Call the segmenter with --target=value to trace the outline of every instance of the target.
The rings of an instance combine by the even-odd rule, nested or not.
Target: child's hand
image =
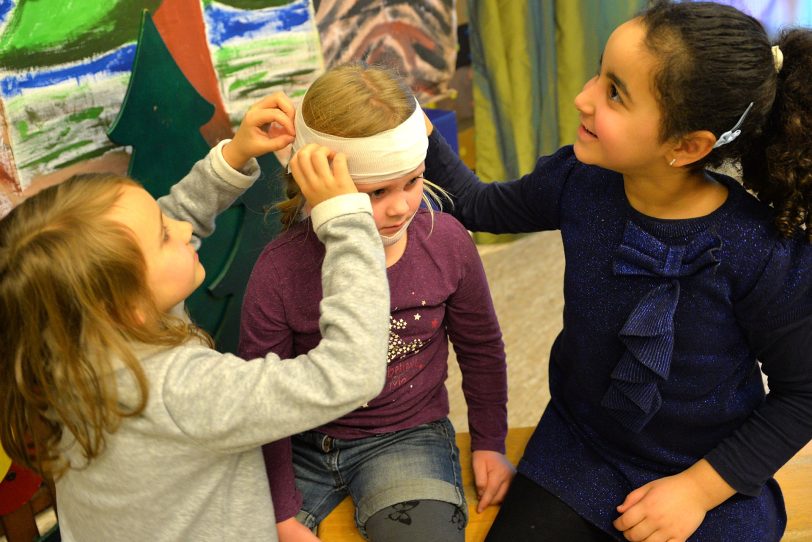
[[[683,542],[697,529],[704,519],[706,511],[700,504],[700,500],[693,483],[682,478],[682,474],[655,480],[642,486],[629,494],[622,505],[617,508],[622,515],[614,521],[614,526],[623,533],[626,539],[632,541],[657,540]]]
[[[241,170],[249,159],[280,150],[293,142],[295,134],[294,121],[295,110],[293,104],[283,92],[276,92],[264,98],[250,107],[246,113],[233,139],[222,148],[223,158],[236,170]]]
[[[503,500],[516,471],[514,467],[503,454],[493,451],[480,450],[472,452],[472,463],[478,499],[477,512],[480,513],[491,504],[500,504]]]
[[[319,542],[320,540],[313,532],[304,525],[297,521],[295,517],[277,523],[278,538],[279,542]]]
[[[728,485],[706,460],[702,459],[686,470],[676,475],[657,479],[631,492],[617,509],[621,516],[613,522],[616,529],[623,532],[626,539],[632,541],[666,541],[683,542],[696,531],[704,519],[706,513],[723,502],[736,492]]]
[[[347,169],[346,156],[342,153],[335,153],[329,148],[314,144],[308,144],[302,148],[291,158],[289,165],[294,178],[311,209],[326,200],[339,195],[358,192]]]

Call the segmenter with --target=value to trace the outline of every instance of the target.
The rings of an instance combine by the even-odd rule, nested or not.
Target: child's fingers
[[[334,184],[333,174],[329,163],[329,159],[334,153],[328,147],[318,146],[311,154],[311,164],[314,172],[318,179],[326,186]]]
[[[628,506],[625,510],[612,524],[620,531],[626,531],[637,525],[646,518],[645,506],[636,506],[636,504]]]
[[[498,487],[496,492],[492,500],[492,504],[501,504],[504,500],[513,478],[511,477],[504,478]]]
[[[310,144],[300,149],[291,160],[291,171],[298,185],[304,190],[309,190],[313,182],[315,175],[311,159],[311,155],[317,145]]]
[[[292,119],[295,113],[295,109],[291,100],[282,92],[278,91],[264,97],[250,106],[253,109],[272,109],[277,108],[284,112],[285,115]]]
[[[477,492],[477,497],[480,499],[487,485],[488,471],[486,461],[472,461],[472,468],[474,476],[474,481]]]
[[[492,498],[492,493],[496,490],[491,490],[489,487],[493,480],[489,477],[489,470],[487,461],[472,461],[472,467],[474,474],[474,480],[478,499],[477,512],[480,513],[489,505]]]
[[[515,473],[510,464],[506,466],[500,462],[496,462],[490,467],[486,466],[486,474],[478,476],[475,468],[475,476],[479,500],[477,511],[480,513],[490,505],[499,504],[503,501]]]
[[[484,488],[478,500],[477,508],[477,512],[480,513],[486,509],[493,501],[499,488],[499,483],[492,478],[490,478]]]
[[[291,160],[291,171],[304,196],[312,208],[323,201],[339,195],[358,191],[353,183],[343,178],[338,182],[332,173],[330,158],[334,155],[333,151],[326,147],[311,144],[301,148]]]
[[[289,163],[290,169],[296,183],[300,188],[304,194],[305,190],[309,190],[308,175],[308,171],[311,169],[309,157],[309,151],[306,146],[291,157]]]
[[[622,514],[631,507],[637,503],[644,497],[648,490],[648,486],[644,485],[636,489],[627,495],[622,504],[617,507],[617,511]]]
[[[293,122],[284,112],[278,109],[258,109],[251,112],[251,126],[262,126],[276,124],[284,129],[284,131],[291,135],[295,135],[295,130]]]
[[[510,485],[511,477],[506,477],[508,478],[496,479],[492,481],[483,493],[479,500],[477,508],[477,512],[480,513],[485,510],[488,506],[501,504],[503,502]]]
[[[348,170],[346,155],[342,153],[335,153],[332,157],[332,174],[338,186],[348,192],[355,192],[357,190]]]

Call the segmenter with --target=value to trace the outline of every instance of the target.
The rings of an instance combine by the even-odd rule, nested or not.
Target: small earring
[[[669,162],[669,166],[673,166],[675,164],[676,160],[676,158],[674,158]]]

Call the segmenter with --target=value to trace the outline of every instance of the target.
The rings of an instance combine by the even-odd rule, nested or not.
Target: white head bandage
[[[300,107],[296,109],[295,118],[296,135],[292,148],[292,155],[307,144],[313,143],[321,145],[346,155],[349,172],[355,184],[368,184],[391,180],[413,171],[426,159],[428,140],[422,109],[415,99],[415,110],[412,115],[396,127],[368,137],[349,138],[330,135],[311,129],[304,121]]]
[[[414,217],[416,216],[417,212],[415,212],[404,224],[399,230],[392,235],[389,236],[378,233],[381,239],[384,246],[389,246],[393,245],[399,241],[405,234]]]

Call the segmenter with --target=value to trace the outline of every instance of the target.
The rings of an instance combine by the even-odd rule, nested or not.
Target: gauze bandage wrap
[[[315,143],[345,154],[350,175],[356,184],[368,184],[391,180],[407,174],[415,169],[425,160],[428,144],[423,112],[415,99],[415,112],[397,127],[368,137],[349,138],[330,135],[314,130],[307,126],[301,113],[301,107],[297,108],[295,116],[296,135],[292,148],[292,155],[307,144]]]

